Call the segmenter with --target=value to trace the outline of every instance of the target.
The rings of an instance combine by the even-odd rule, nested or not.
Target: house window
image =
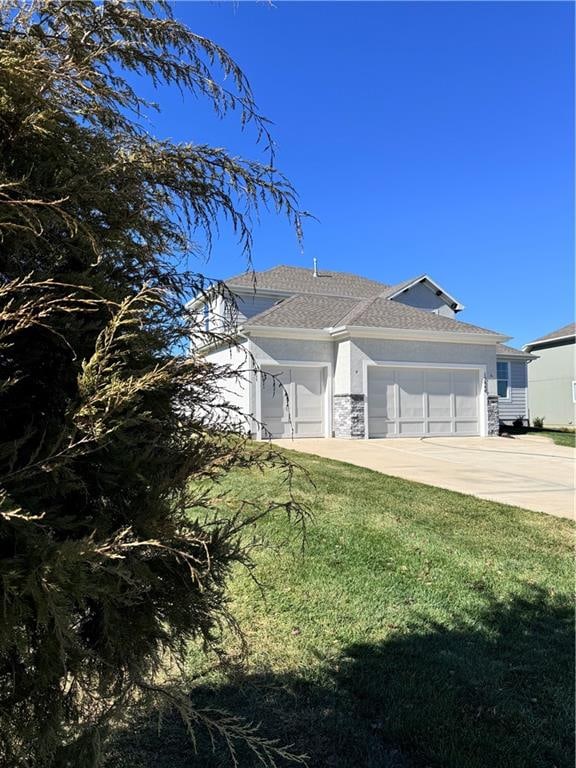
[[[576,403],[576,381],[572,381],[572,397],[573,403]]]
[[[203,306],[203,319],[204,331],[208,333],[210,326],[210,308],[207,302]]]
[[[497,361],[497,387],[498,397],[504,399],[509,399],[510,395],[510,363],[507,361]]]

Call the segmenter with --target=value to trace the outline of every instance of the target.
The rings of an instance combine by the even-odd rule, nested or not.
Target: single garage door
[[[369,366],[368,371],[368,437],[403,437],[429,435],[448,435],[471,436],[479,434],[479,375],[477,370],[375,366]]]
[[[261,421],[263,425],[262,437],[325,437],[325,410],[326,368],[322,367],[303,366],[291,367],[274,366],[261,369],[264,374],[261,378]]]

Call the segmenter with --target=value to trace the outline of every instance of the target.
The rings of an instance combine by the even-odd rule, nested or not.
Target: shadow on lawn
[[[574,764],[572,730],[574,648],[571,600],[551,597],[536,589],[530,595],[505,605],[492,601],[481,616],[451,631],[436,625],[374,645],[359,643],[344,649],[337,660],[325,661],[313,679],[300,675],[252,674],[218,687],[196,689],[193,696],[198,705],[216,707],[260,723],[262,733],[309,755],[309,768],[526,768],[571,768]],[[231,766],[231,761],[222,744],[214,755],[207,740],[200,737],[196,756],[178,717],[168,717],[159,733],[157,720],[140,723],[113,741],[106,768],[169,768]],[[240,768],[252,768],[262,764],[242,750],[238,751]]]

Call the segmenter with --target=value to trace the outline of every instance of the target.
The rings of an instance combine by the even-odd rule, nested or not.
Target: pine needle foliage
[[[234,752],[234,743],[244,739],[266,765],[289,753],[218,709],[201,711],[171,683],[191,639],[217,651],[222,631],[235,623],[227,608],[226,585],[233,566],[251,563],[245,529],[259,516],[279,507],[301,516],[293,498],[256,508],[218,491],[218,477],[240,463],[257,463],[263,467],[283,460],[272,451],[248,451],[219,402],[217,383],[233,373],[185,353],[190,336],[202,332],[185,313],[185,297],[209,287],[201,274],[184,272],[183,259],[198,250],[197,236],[208,246],[225,220],[237,231],[241,251],[249,259],[253,218],[264,207],[286,214],[299,234],[300,218],[293,188],[276,169],[266,120],[260,116],[244,74],[224,50],[176,21],[165,3],[69,0],[7,1],[0,8],[0,765],[28,768],[97,767],[108,728],[133,708],[163,701],[180,709],[191,730],[202,723]],[[235,111],[243,127],[251,123],[269,153],[266,164],[234,157],[222,148],[157,140],[146,132],[143,115],[152,108],[133,87],[134,74],[180,88],[187,100],[204,98],[220,117]],[[231,90],[218,84],[225,74]]]

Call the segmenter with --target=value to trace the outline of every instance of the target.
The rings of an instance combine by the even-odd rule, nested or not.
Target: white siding
[[[263,364],[272,364],[276,362],[296,361],[307,362],[326,362],[333,363],[334,353],[334,345],[333,341],[266,338],[253,336],[251,340],[252,352],[257,361]]]
[[[237,346],[226,347],[206,354],[205,359],[212,363],[238,371],[238,375],[235,379],[228,376],[222,376],[219,385],[219,398],[223,403],[227,403],[237,408],[244,414],[243,419],[235,414],[230,412],[229,416],[234,422],[238,420],[241,426],[248,429],[252,426],[250,416],[251,412],[250,403],[250,370],[252,366],[246,347],[246,342]]]
[[[528,414],[527,411],[527,371],[525,362],[512,359],[510,359],[510,399],[499,398],[499,418],[507,421],[519,418],[526,418]],[[504,361],[505,359],[499,355],[498,361]]]
[[[351,372],[351,346],[352,342],[348,340],[336,342],[335,349],[334,394],[351,394],[350,388]]]
[[[208,329],[211,333],[224,332],[229,332],[232,313],[231,308],[222,296],[215,296],[208,304],[208,313],[207,317],[208,323]],[[203,317],[206,321],[206,316]]]

